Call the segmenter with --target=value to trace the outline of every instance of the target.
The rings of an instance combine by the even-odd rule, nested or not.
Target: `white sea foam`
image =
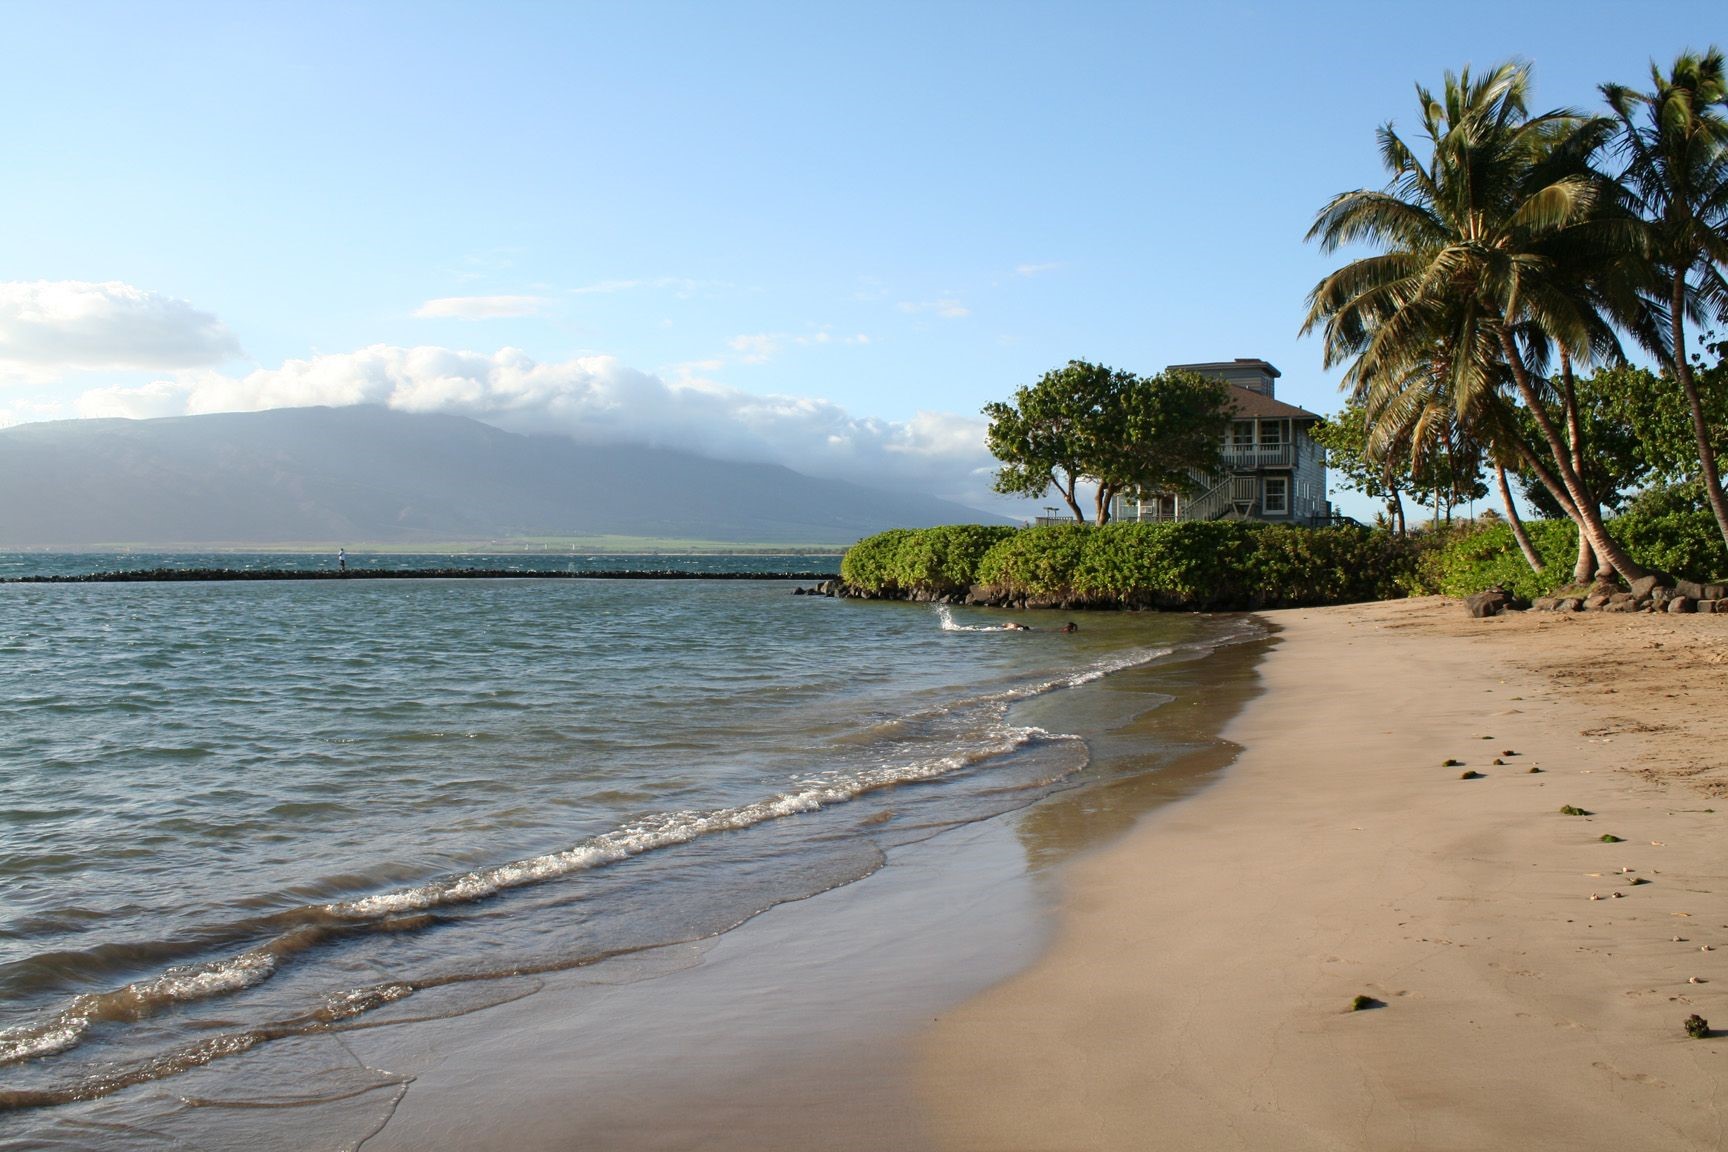
[[[113,992],[84,994],[74,998],[67,1007],[49,1017],[0,1031],[0,1065],[49,1055],[75,1047],[98,1019],[135,1019],[148,1016],[167,1003],[195,1001],[248,988],[269,979],[277,969],[278,958],[267,949],[255,949],[231,958],[203,964],[173,967],[150,979],[131,983]]]
[[[989,740],[973,748],[947,755],[847,772],[826,773],[798,779],[796,789],[747,804],[705,812],[684,810],[649,815],[564,850],[475,871],[423,885],[324,905],[325,912],[348,919],[366,919],[486,898],[505,890],[557,878],[615,862],[661,848],[687,843],[709,834],[744,829],[774,819],[819,810],[889,785],[936,778],[993,756],[1008,753],[1035,740],[1072,739],[1032,727],[998,727]]]
[[[0,1065],[54,1054],[75,1047],[90,1026],[90,1019],[68,1011],[60,1013],[45,1021],[28,1023],[0,1031]]]

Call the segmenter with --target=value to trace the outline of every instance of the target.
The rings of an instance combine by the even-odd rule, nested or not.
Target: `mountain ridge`
[[[843,543],[886,528],[1005,520],[958,504],[803,475],[779,465],[732,463],[653,446],[582,444],[566,436],[513,433],[465,416],[353,406],[298,408],[133,420],[109,418],[23,424],[0,430],[0,548],[350,541],[406,545],[533,537],[624,536],[766,543]]]

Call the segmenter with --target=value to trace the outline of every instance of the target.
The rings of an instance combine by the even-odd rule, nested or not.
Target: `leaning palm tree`
[[[1599,244],[1608,221],[1597,209],[1606,201],[1601,179],[1586,163],[1606,138],[1608,123],[1563,110],[1529,115],[1527,65],[1508,63],[1479,78],[1448,73],[1440,97],[1417,86],[1429,156],[1426,162],[1388,123],[1377,132],[1381,157],[1392,178],[1384,189],[1342,193],[1322,208],[1307,236],[1328,251],[1365,242],[1382,250],[1341,267],[1310,292],[1303,333],[1323,327],[1326,365],[1349,362],[1344,385],[1360,395],[1397,390],[1412,381],[1441,386],[1462,427],[1480,438],[1481,415],[1506,401],[1528,408],[1548,452],[1540,454],[1525,442],[1487,446],[1513,449],[1578,525],[1596,555],[1628,581],[1647,574],[1609,535],[1550,413],[1546,367],[1556,347],[1580,362],[1610,357],[1617,351],[1612,329],[1562,254],[1569,246]],[[1429,380],[1436,349],[1445,349],[1438,378]]]
[[[1615,144],[1626,164],[1622,180],[1637,210],[1647,220],[1657,299],[1668,315],[1667,339],[1650,347],[1679,382],[1689,405],[1698,446],[1704,490],[1724,540],[1728,545],[1728,508],[1699,392],[1686,350],[1686,320],[1728,319],[1728,206],[1728,95],[1723,54],[1715,47],[1702,54],[1682,53],[1666,76],[1652,63],[1652,91],[1640,92],[1612,83],[1600,88],[1619,125]]]

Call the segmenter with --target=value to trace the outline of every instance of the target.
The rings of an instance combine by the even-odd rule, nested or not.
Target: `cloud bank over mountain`
[[[315,406],[379,405],[402,412],[462,414],[514,432],[559,432],[587,444],[634,444],[683,450],[727,461],[777,463],[808,474],[924,493],[981,507],[1005,507],[988,492],[993,461],[984,445],[983,419],[929,411],[900,422],[858,417],[829,401],[808,397],[754,394],[694,377],[669,380],[599,355],[542,364],[518,349],[506,348],[490,354],[433,346],[402,347],[380,344],[350,352],[322,355],[236,376],[211,370],[178,373],[174,379],[89,390],[76,403],[80,416],[133,418]]]
[[[994,462],[985,448],[985,423],[980,417],[926,410],[899,421],[855,415],[837,403],[811,396],[749,392],[708,378],[728,365],[762,364],[788,349],[868,344],[867,335],[833,335],[825,326],[803,332],[763,332],[735,337],[718,357],[647,373],[606,354],[543,362],[512,346],[489,353],[430,344],[408,346],[380,343],[350,351],[316,355],[236,374],[231,365],[245,356],[237,339],[220,318],[179,299],[125,283],[70,281],[0,282],[0,383],[59,386],[63,400],[50,404],[13,390],[0,414],[0,426],[66,415],[143,418],[320,406],[376,405],[403,412],[465,415],[513,432],[563,434],[589,445],[637,445],[681,450],[727,462],[779,464],[805,474],[938,497],[1009,514],[1026,514],[1025,501],[1006,501],[989,491]],[[534,316],[547,302],[540,295],[475,295],[426,299],[413,316],[461,321]],[[902,308],[949,318],[966,315],[964,306],[947,299]],[[75,381],[94,372],[110,379],[71,398]],[[596,285],[594,291],[623,291],[636,283]]]

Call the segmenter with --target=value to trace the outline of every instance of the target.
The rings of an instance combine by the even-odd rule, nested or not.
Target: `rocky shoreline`
[[[1471,615],[1478,618],[1498,615],[1507,610],[1529,610],[1543,612],[1581,612],[1699,614],[1728,613],[1728,584],[1698,582],[1653,574],[1634,581],[1626,589],[1613,582],[1600,580],[1594,584],[1563,589],[1551,596],[1539,597],[1527,602],[1503,588],[1491,588],[1467,597],[1464,604]]]

